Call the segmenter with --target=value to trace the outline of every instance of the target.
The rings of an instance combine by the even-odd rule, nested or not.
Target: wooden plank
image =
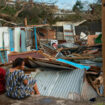
[[[63,57],[63,59],[70,60],[86,60],[84,59],[88,60],[86,59],[91,59],[95,57]]]
[[[43,24],[39,25],[27,25],[27,27],[42,27],[49,26],[49,24]]]
[[[103,59],[103,71],[104,85],[104,98],[105,96],[105,0],[102,0],[102,40],[103,38],[102,42],[103,41],[102,45],[102,49]]]
[[[27,25],[27,18],[25,16],[24,23],[27,28],[28,23]]]
[[[9,51],[9,49],[0,49],[0,51]]]
[[[22,52],[13,52],[9,54],[9,56],[12,55],[19,55],[31,53],[36,53],[36,52],[40,53],[40,51],[38,51],[34,50],[36,51],[32,51]]]
[[[30,59],[29,57],[29,61],[30,60],[36,64],[37,64],[37,62],[41,62],[39,63],[43,62],[41,63],[51,64],[57,66],[62,66],[71,68],[76,69],[76,67],[71,66],[67,64],[60,62],[57,61],[53,59],[40,59],[42,58],[34,59],[36,58]],[[39,65],[40,64],[38,64],[38,65]]]

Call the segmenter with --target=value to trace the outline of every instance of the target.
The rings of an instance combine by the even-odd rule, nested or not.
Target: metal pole
[[[102,36],[103,44],[102,42],[103,49],[102,47],[103,60],[103,72],[104,86],[104,98],[105,96],[105,0],[102,0]]]

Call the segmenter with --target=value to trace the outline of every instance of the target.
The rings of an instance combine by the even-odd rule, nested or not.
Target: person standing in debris
[[[30,79],[27,75],[24,74],[24,71],[22,71],[24,68],[24,60],[21,58],[17,58],[13,63],[13,67],[9,69],[7,73],[6,74],[6,95],[12,98],[18,99],[22,99],[29,96],[33,95],[34,93],[36,94],[40,94],[38,90],[37,83],[36,85],[36,80],[34,80]]]

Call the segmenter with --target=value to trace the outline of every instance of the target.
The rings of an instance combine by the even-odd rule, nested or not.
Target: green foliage
[[[65,20],[68,21],[77,22],[83,20],[82,16],[79,15],[79,14],[75,14],[73,15],[69,15],[65,17]]]
[[[97,20],[101,19],[102,15],[102,11],[101,13],[102,9],[102,8],[101,4],[95,3],[94,4],[90,4],[91,12],[92,17],[93,15],[93,19]]]
[[[26,16],[28,20],[28,24],[40,24],[47,23],[51,24],[55,23],[56,19],[54,17],[53,12],[51,7],[44,4],[42,5],[38,4],[38,5],[36,4],[32,6],[30,6],[30,4],[25,5],[24,8],[19,14],[16,18],[14,17],[17,12],[23,8],[23,5],[19,5],[18,3],[14,6],[3,6],[5,7],[1,6],[0,8],[4,8],[2,9],[0,9],[0,13],[2,13],[10,16],[12,20],[13,21],[17,23],[22,23],[23,25],[24,19]]]
[[[24,11],[18,16],[22,18],[23,16],[23,18],[27,17],[29,24],[43,24],[46,19],[47,23],[52,24],[53,24],[54,20],[55,21],[52,11],[49,9],[36,6],[32,7],[34,8],[25,8]]]
[[[3,13],[8,14],[12,16],[16,13],[17,9],[16,11],[16,8],[8,6],[6,6],[5,9],[0,9],[0,12]]]
[[[97,3],[100,4],[102,3],[102,0],[97,0]]]
[[[87,2],[86,4],[86,2],[82,2],[79,0],[77,0],[77,1],[74,5],[72,10],[77,14],[75,16],[71,16],[70,19],[72,17],[74,21],[75,20],[81,19],[79,20],[83,19],[96,20],[100,20],[102,16],[102,11],[101,13],[102,9],[101,7],[102,3],[101,5],[101,0],[96,0],[96,3],[91,3],[91,4]],[[86,8],[87,6],[87,10]]]
[[[31,4],[24,5],[26,6],[21,5],[18,3],[17,2],[15,6],[5,6],[5,4],[3,8],[3,6],[0,6],[0,13],[3,13],[9,15],[10,18],[13,19],[12,21],[20,24],[21,22],[23,25],[24,21],[24,19],[26,16],[28,20],[28,24],[32,25],[33,24],[41,24],[46,23],[53,24],[57,21],[74,21],[72,22],[80,21],[86,19],[91,16],[92,19],[99,19],[97,20],[101,19],[101,6],[100,1],[102,0],[98,0],[98,2],[89,5],[90,7],[89,11],[85,11],[83,10],[85,5],[79,0],[77,0],[77,1],[73,7],[72,11],[73,10],[76,14],[66,15],[62,17],[56,17],[55,19],[54,14],[53,8],[45,4],[35,4],[32,6],[29,5]],[[22,9],[24,6],[23,12],[22,10],[16,18],[14,17],[17,12],[18,11]],[[63,10],[61,11],[67,13],[71,11],[69,11]],[[2,8],[4,9],[1,9]]]
[[[0,6],[5,6],[6,2],[6,0],[0,0]]]

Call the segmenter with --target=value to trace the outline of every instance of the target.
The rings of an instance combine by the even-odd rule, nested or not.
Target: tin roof
[[[81,94],[81,91],[83,83],[84,70],[77,69],[75,70],[70,71],[64,70],[56,71],[58,70],[54,71],[56,70],[48,70],[47,68],[47,71],[43,71],[37,74],[36,76],[34,74],[32,75],[36,77],[34,77],[37,81],[37,83],[40,93],[42,94],[40,95],[47,96],[52,96],[61,98],[65,98],[67,99],[70,93],[74,93]]]

